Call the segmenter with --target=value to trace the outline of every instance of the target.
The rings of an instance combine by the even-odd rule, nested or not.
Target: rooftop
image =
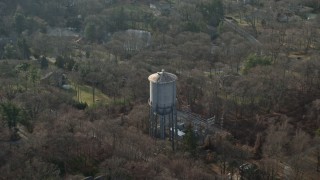
[[[152,74],[148,77],[148,79],[150,82],[159,83],[167,83],[172,82],[176,80],[177,80],[177,76],[171,73],[166,72],[163,70],[160,72],[159,72]]]

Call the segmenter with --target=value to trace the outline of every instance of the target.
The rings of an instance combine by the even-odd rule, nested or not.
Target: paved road
[[[225,24],[231,28],[239,34],[245,38],[251,43],[255,45],[260,46],[263,44],[261,43],[257,40],[257,39],[247,32],[240,27],[236,24],[234,23],[230,20],[225,18],[224,20]]]

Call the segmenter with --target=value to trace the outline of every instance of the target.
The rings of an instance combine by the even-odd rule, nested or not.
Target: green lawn
[[[73,98],[76,100],[78,100],[78,92],[79,94],[79,101],[82,102],[86,102],[89,106],[93,105],[93,98],[92,91],[92,87],[87,85],[73,85],[72,87],[75,92],[76,92]],[[96,88],[95,91],[95,103],[98,103],[107,104],[110,102],[110,98],[106,95]],[[77,91],[78,89],[79,91],[79,92]]]

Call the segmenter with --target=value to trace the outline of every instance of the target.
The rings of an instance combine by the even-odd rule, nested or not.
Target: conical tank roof
[[[167,83],[172,82],[177,80],[177,76],[171,73],[166,72],[163,70],[160,72],[158,72],[150,75],[148,78],[149,81],[155,83]]]

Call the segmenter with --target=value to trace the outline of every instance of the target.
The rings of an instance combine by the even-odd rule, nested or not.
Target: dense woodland
[[[124,0],[0,0],[0,179],[82,179],[88,176],[103,176],[108,179],[226,179],[229,174],[247,179],[319,179],[320,172],[320,0]],[[205,118],[215,117],[216,122],[226,133],[210,133],[202,140],[198,140],[190,124],[184,138],[177,143],[177,149],[171,150],[170,141],[149,137],[148,132],[149,109],[148,105],[149,91],[148,76],[163,69],[178,76],[177,86],[178,109],[186,109]],[[238,166],[248,162],[254,167],[244,172],[239,172]]]

